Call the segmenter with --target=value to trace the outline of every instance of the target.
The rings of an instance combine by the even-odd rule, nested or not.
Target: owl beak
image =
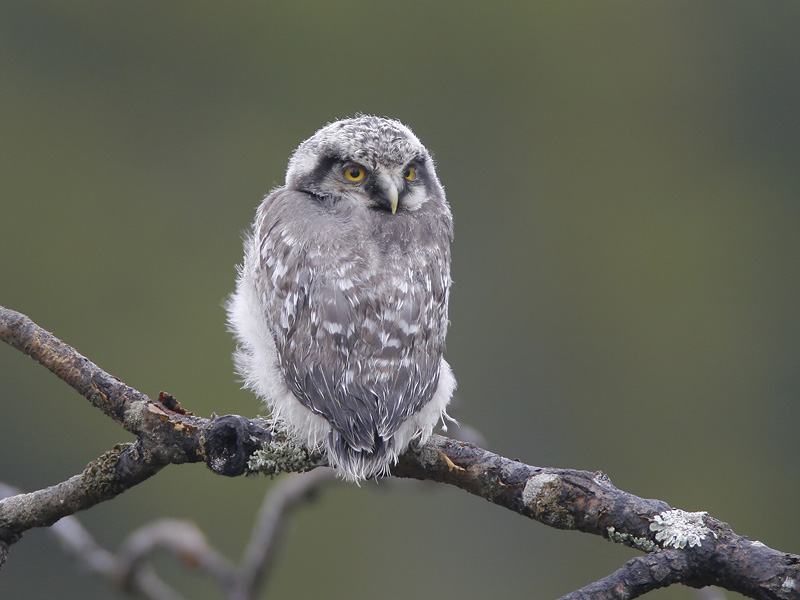
[[[399,194],[397,186],[390,176],[384,174],[380,174],[377,181],[378,187],[378,192],[377,196],[383,205],[391,209],[392,214],[396,213],[399,201]]]

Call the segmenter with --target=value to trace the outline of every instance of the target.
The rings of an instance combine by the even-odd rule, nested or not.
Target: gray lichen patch
[[[427,443],[416,449],[416,453],[419,461],[427,468],[433,467],[440,460],[442,456],[445,456],[442,450],[443,445],[439,436],[434,435],[429,439]]]
[[[558,476],[554,474],[543,473],[534,476],[528,479],[523,490],[522,497],[526,505],[532,506],[532,504],[541,502],[546,486],[551,483],[558,480]]]
[[[522,493],[523,502],[531,509],[535,517],[548,524],[561,529],[575,529],[575,518],[560,505],[560,481],[558,475],[551,473],[540,473],[528,479]]]
[[[708,514],[704,511],[698,512],[689,512],[678,509],[673,509],[661,513],[653,517],[650,530],[656,532],[655,538],[665,548],[669,547],[680,548],[700,546],[705,537],[712,532],[704,523],[704,517]]]
[[[131,431],[138,431],[142,430],[147,418],[148,404],[145,402],[132,402],[125,412],[124,417],[124,425]]]

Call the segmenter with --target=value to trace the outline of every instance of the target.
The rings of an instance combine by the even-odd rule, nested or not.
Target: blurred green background
[[[620,488],[688,510],[707,510],[739,532],[783,551],[800,552],[800,435],[800,34],[800,4],[740,2],[316,2],[55,2],[6,0],[0,4],[0,303],[27,314],[112,373],[151,396],[165,389],[198,414],[258,414],[260,405],[235,380],[222,302],[233,288],[242,237],[263,194],[282,182],[287,158],[296,145],[328,121],[362,112],[393,116],[406,122],[433,152],[456,219],[448,358],[460,383],[452,415],[483,434],[487,448],[532,464],[604,470]],[[443,485],[336,485],[302,510],[263,597],[409,598],[557,597],[612,571],[637,553],[591,536],[552,530]],[[3,344],[0,351],[0,479],[30,491],[63,480],[128,435],[33,361]],[[79,518],[112,550],[135,528],[161,515],[196,520],[229,558],[239,558],[269,479],[223,479],[194,464],[173,468]],[[110,584],[84,576],[45,531],[31,531],[14,548],[0,578],[2,598],[122,598]],[[214,587],[165,560],[159,571],[191,598],[218,598]],[[694,598],[687,588],[668,588],[648,599]]]

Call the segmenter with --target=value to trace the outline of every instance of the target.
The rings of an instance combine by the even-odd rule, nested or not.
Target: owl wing
[[[322,211],[315,199],[298,221],[297,201],[309,202],[301,192],[283,191],[265,208],[260,237],[260,268],[267,283],[271,326],[282,372],[290,390],[305,407],[326,419],[348,447],[373,453],[396,432],[402,423],[430,400],[437,387],[447,325],[447,303],[450,283],[449,262],[449,238],[446,228],[427,227],[418,232],[381,232],[381,241],[370,237],[364,224],[338,229],[324,221],[333,217],[330,211]],[[389,237],[400,243],[413,241],[413,248],[395,248]],[[293,211],[284,208],[294,202]]]

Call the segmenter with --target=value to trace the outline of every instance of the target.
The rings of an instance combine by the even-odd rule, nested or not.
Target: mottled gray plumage
[[[443,356],[448,318],[452,217],[430,155],[412,132],[398,121],[366,115],[329,124],[301,144],[289,160],[285,186],[272,191],[258,208],[251,236],[245,241],[245,259],[228,309],[230,325],[238,340],[236,367],[248,385],[272,408],[274,418],[302,443],[323,449],[342,477],[354,481],[385,473],[412,440],[425,441],[443,416],[456,382]]]

